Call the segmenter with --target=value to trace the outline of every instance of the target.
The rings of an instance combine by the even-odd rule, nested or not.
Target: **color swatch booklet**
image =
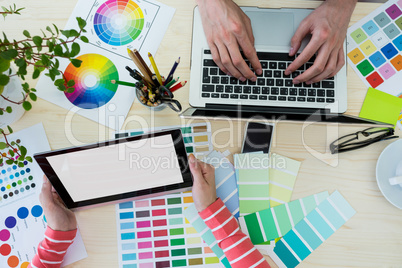
[[[176,10],[156,1],[134,0],[79,0],[66,25],[65,29],[77,29],[76,17],[80,17],[87,22],[86,31],[83,35],[88,38],[89,43],[79,42],[81,49],[77,59],[82,60],[82,65],[78,68],[74,67],[69,61],[61,59],[59,69],[63,71],[65,77],[69,80],[75,79],[74,93],[65,93],[57,90],[50,78],[42,74],[37,85],[38,95],[42,98],[113,129],[120,130],[127,114],[132,105],[135,98],[135,89],[111,83],[111,80],[133,81],[125,67],[127,65],[132,67],[133,63],[127,55],[127,49],[137,49],[142,55],[146,62],[150,60],[144,54],[148,52],[155,54]]]
[[[44,233],[47,225],[42,206],[39,201],[39,195],[43,180],[43,173],[37,164],[24,161],[24,166],[2,164],[0,167],[0,208],[1,212],[0,217],[0,267],[4,268],[13,267],[17,267],[26,268],[33,257],[36,253],[39,242],[44,239]],[[35,153],[51,150],[50,149],[42,123],[7,136],[8,142],[19,140],[23,146],[27,148],[29,156]],[[62,266],[67,265],[87,257],[87,254],[80,233],[78,232],[73,244],[69,247]],[[2,153],[6,154],[5,158],[13,158],[5,149]]]

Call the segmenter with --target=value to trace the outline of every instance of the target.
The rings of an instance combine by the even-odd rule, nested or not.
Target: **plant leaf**
[[[36,46],[41,47],[42,45],[43,39],[39,36],[34,36],[32,39],[32,40]]]
[[[3,150],[7,148],[9,146],[4,142],[0,142],[0,150]]]
[[[36,101],[37,99],[37,98],[36,94],[31,92],[30,94],[29,92],[29,96],[32,101]]]
[[[81,65],[82,61],[77,59],[70,59],[70,61],[73,65],[74,66],[77,68],[79,68]]]
[[[84,43],[88,43],[89,41],[87,37],[85,36],[81,36],[80,38]]]
[[[31,38],[31,37],[30,33],[26,30],[23,31],[24,36],[28,37],[26,38]]]
[[[13,49],[9,49],[9,50],[4,51],[0,53],[0,57],[2,57],[2,58],[7,60],[11,60],[16,57],[17,57],[18,53],[17,50]]]
[[[8,84],[10,80],[10,79],[8,75],[0,74],[0,86],[4,86]]]
[[[27,101],[24,101],[22,104],[23,108],[27,111],[29,111],[32,107],[31,103]]]

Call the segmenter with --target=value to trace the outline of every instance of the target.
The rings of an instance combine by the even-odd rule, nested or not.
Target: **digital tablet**
[[[65,204],[69,209],[85,208],[106,203],[115,203],[130,200],[147,198],[191,189],[193,182],[189,168],[187,156],[181,130],[177,129],[114,140],[83,146],[35,154],[35,159]]]

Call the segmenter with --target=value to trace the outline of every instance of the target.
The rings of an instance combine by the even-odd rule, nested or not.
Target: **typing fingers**
[[[342,46],[338,53],[337,65],[334,72],[329,75],[328,77],[332,77],[336,75],[338,73],[345,63],[345,59],[343,46]]]
[[[335,50],[334,49],[328,58],[324,57],[323,56],[321,60],[318,56],[313,66],[308,69],[313,69],[316,62],[319,64],[322,62],[326,61],[327,62],[323,63],[325,67],[321,71],[321,68],[317,69],[316,70],[317,76],[313,76],[314,74],[311,74],[313,77],[309,78],[308,77],[305,81],[309,84],[317,82],[327,78],[328,76],[329,78],[331,74],[335,72],[337,66],[338,58],[338,51]],[[306,73],[310,70],[307,70],[303,73]],[[320,52],[319,55],[321,54]]]
[[[217,43],[217,49],[218,47],[221,62],[225,69],[228,71],[227,74],[234,77],[238,78],[242,77],[242,75],[239,70],[235,67],[232,61],[231,55],[228,47],[223,43]],[[231,47],[232,50],[236,48]],[[239,50],[238,47],[237,50]],[[238,52],[239,54],[241,53],[239,52]],[[234,53],[236,52],[231,52]]]
[[[242,49],[243,53],[248,60],[250,61],[251,65],[257,74],[260,75],[262,74],[262,69],[261,64],[257,56],[257,54],[254,46],[250,40],[246,38],[241,38],[243,39],[238,39],[239,44]],[[248,68],[251,72],[246,72],[250,75],[245,77],[255,82],[256,78],[256,77],[254,73]]]
[[[315,53],[319,50],[323,43],[323,40],[320,40],[317,36],[313,36],[312,38],[306,47],[302,52],[287,68],[286,73],[289,74],[293,72],[312,58]],[[295,78],[294,77],[293,83],[296,84],[306,81],[311,78],[317,75],[324,69],[326,61],[325,60],[328,55],[321,54],[321,60],[322,62],[318,63],[316,59],[314,65],[302,74]],[[320,65],[324,64],[324,66]]]
[[[223,64],[222,64],[220,55],[218,50],[214,43],[210,43],[209,45],[210,51],[211,49],[211,54],[213,58],[214,61],[217,65],[224,73],[228,73],[228,71]]]

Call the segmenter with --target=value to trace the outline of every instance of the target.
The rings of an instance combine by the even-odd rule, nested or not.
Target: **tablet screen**
[[[171,135],[166,135],[114,145],[47,157],[48,161],[73,200],[75,202],[107,196],[151,188],[183,182],[180,168],[176,154],[174,144]]]
[[[126,199],[139,199],[173,192],[189,190],[192,185],[192,178],[189,170],[187,156],[182,135],[180,130],[170,130],[162,132],[148,134],[109,141],[101,143],[37,154],[34,157],[68,208],[76,208],[95,205],[101,203],[118,201]]]

